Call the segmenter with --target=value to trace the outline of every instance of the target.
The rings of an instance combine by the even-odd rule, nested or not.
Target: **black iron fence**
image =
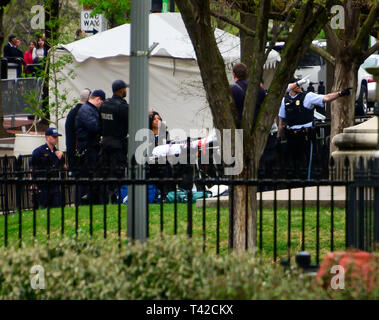
[[[346,231],[346,236],[347,246],[361,249],[367,251],[374,251],[379,243],[379,159],[371,160],[368,161],[367,165],[364,164],[363,159],[360,159],[360,163],[354,174],[354,181],[349,186],[348,193],[348,200],[349,198]]]
[[[202,241],[204,250],[213,250],[218,254],[226,253],[235,246],[235,205],[236,198],[232,196],[236,188],[242,188],[247,208],[238,213],[248,222],[248,207],[252,200],[250,190],[256,190],[256,218],[250,229],[248,223],[238,232],[243,232],[244,248],[249,250],[248,239],[253,233],[257,252],[274,260],[285,257],[290,258],[300,251],[309,251],[317,265],[327,252],[354,247],[373,251],[378,240],[379,210],[377,191],[378,164],[370,163],[369,172],[363,165],[355,171],[355,181],[335,177],[336,166],[331,160],[328,179],[257,179],[245,180],[229,178],[212,178],[196,175],[180,175],[180,168],[175,176],[168,178],[129,179],[125,175],[119,178],[95,175],[85,178],[70,174],[67,170],[60,170],[58,176],[50,175],[36,178],[29,169],[30,156],[17,158],[11,157],[0,158],[1,173],[0,178],[1,197],[0,240],[4,246],[17,245],[35,240],[44,241],[56,237],[87,235],[94,238],[110,238],[118,240],[120,245],[124,241],[135,240],[135,231],[127,235],[128,189],[133,190],[140,185],[146,186],[148,207],[147,218],[148,237],[154,237],[164,233],[173,234],[184,234]],[[38,206],[38,190],[36,186],[45,186],[48,191],[58,187],[61,201],[58,207],[47,205],[46,209]],[[350,164],[344,161],[345,177],[349,177]],[[81,189],[87,190],[91,197],[82,196]]]

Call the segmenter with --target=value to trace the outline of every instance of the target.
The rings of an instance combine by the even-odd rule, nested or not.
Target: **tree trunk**
[[[234,188],[233,196],[233,201],[229,201],[229,212],[230,216],[229,223],[229,247],[235,249],[236,252],[242,252],[246,250],[250,250],[254,251],[257,245],[257,226],[256,222],[257,218],[257,203],[256,196],[257,186],[235,186]]]
[[[350,95],[345,97],[339,98],[331,102],[331,112],[332,118],[331,125],[330,154],[337,149],[332,142],[333,137],[338,134],[343,132],[344,128],[352,126],[354,123],[355,105],[355,101],[357,82],[357,74],[359,66],[355,64],[351,65],[351,63],[354,59],[346,54],[341,54],[345,61],[341,61],[341,57],[337,57],[334,76],[334,82],[332,88],[332,93],[346,88],[353,88]],[[350,63],[345,62],[350,60]]]
[[[259,84],[259,77],[263,70],[267,28],[267,20],[270,2],[266,1],[260,2],[259,13],[257,20],[257,36],[252,41],[253,54],[258,62],[253,59],[249,74],[249,84],[242,118],[243,138],[243,171],[237,178],[249,179],[257,177],[259,159],[263,152],[273,120],[277,114],[288,83],[301,59],[317,34],[327,21],[328,7],[314,6],[313,1],[307,1],[298,13],[296,22],[285,49],[282,55],[282,60],[278,67],[268,93],[259,111],[257,118],[253,118],[256,104],[257,94],[254,94]],[[210,19],[209,0],[177,0],[176,2],[194,47],[207,99],[211,109],[215,127],[220,130],[227,129],[235,130],[237,126],[237,111],[230,90],[225,71],[225,65],[216,43]],[[256,246],[256,218],[257,214],[256,187],[236,187],[229,198],[231,223],[229,233],[230,244],[237,251],[248,249],[254,250]],[[235,150],[234,142],[232,141],[230,150]]]
[[[241,62],[242,62],[247,65],[248,70],[250,70],[252,63],[252,54],[254,46],[254,38],[250,35],[248,35],[245,31],[241,30],[240,32],[241,50]],[[241,13],[241,24],[242,24],[248,27],[252,30],[256,30],[256,15],[250,14],[252,13]]]
[[[254,253],[257,246],[257,213],[258,209],[257,204],[257,186],[245,186],[242,185],[234,187],[234,191],[229,193],[234,196],[229,198],[229,247],[234,248],[236,252],[242,252],[246,250],[250,250]],[[244,168],[243,172],[238,177],[239,179],[248,180],[257,178],[259,160],[261,155],[260,153],[248,152],[245,159]],[[228,189],[232,191],[233,187]]]

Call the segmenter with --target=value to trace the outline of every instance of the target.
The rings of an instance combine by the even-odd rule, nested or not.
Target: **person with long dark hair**
[[[41,37],[39,37],[37,41],[36,46],[34,49],[32,54],[33,62],[36,63],[36,64],[41,62],[47,55],[47,49],[45,45],[45,40]]]
[[[29,47],[27,51],[25,51],[24,55],[25,69],[25,73],[28,74],[29,74],[33,72],[33,69],[27,66],[33,64],[33,58],[32,56],[34,48],[35,50],[36,44],[34,41],[30,41],[29,43]]]

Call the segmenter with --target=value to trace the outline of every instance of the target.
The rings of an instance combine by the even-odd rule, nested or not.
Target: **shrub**
[[[37,244],[33,247],[0,249],[0,298],[5,299],[172,299],[321,299],[342,297],[338,291],[333,296],[321,287],[315,284],[314,278],[304,275],[296,269],[285,269],[277,264],[255,260],[250,253],[236,254],[229,254],[224,257],[203,253],[201,245],[184,237],[165,237],[160,240],[150,240],[145,244],[125,245],[120,248],[107,241],[95,242],[90,240],[76,241],[68,239],[43,245]],[[45,289],[32,290],[31,285],[31,275],[30,270],[33,265],[41,265],[45,271]]]

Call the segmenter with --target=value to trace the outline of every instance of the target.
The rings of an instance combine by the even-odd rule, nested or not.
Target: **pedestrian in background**
[[[47,56],[47,48],[45,44],[45,41],[42,36],[37,39],[37,43],[36,46],[33,51],[32,55],[33,59],[33,62],[36,64],[41,63],[43,59]]]

